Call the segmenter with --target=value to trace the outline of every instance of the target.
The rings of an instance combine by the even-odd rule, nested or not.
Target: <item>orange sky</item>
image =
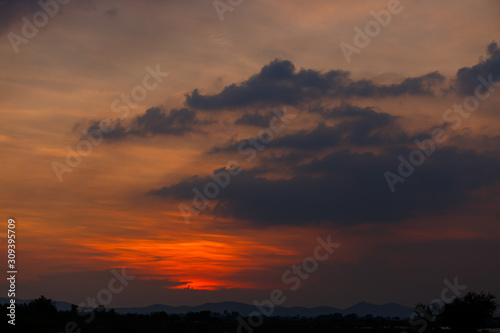
[[[245,172],[257,169],[267,170],[246,183],[237,175],[229,187],[238,194],[238,183],[251,188],[260,180],[290,180],[297,176],[296,165],[308,165],[340,150],[383,156],[387,147],[352,144],[316,152],[294,148],[266,149],[251,163],[235,151],[208,155],[210,149],[258,135],[261,127],[234,124],[244,114],[252,114],[278,106],[298,115],[277,137],[312,131],[321,122],[333,128],[343,122],[337,118],[324,119],[312,108],[357,105],[396,117],[394,124],[412,136],[443,124],[443,112],[465,98],[455,90],[458,69],[473,66],[487,58],[486,47],[499,37],[498,3],[492,0],[471,1],[402,2],[404,10],[348,64],[339,47],[340,42],[353,43],[354,28],[371,20],[370,11],[387,8],[387,1],[341,1],[291,2],[282,0],[243,2],[221,22],[210,2],[197,1],[106,1],[68,4],[16,54],[6,37],[9,32],[21,33],[23,16],[30,17],[38,7],[12,8],[0,15],[6,26],[0,26],[0,120],[0,207],[4,220],[15,217],[18,231],[20,298],[35,298],[42,292],[53,293],[45,296],[64,301],[79,302],[80,293],[57,289],[47,280],[61,281],[71,274],[88,294],[101,288],[98,282],[83,277],[89,272],[106,272],[113,268],[126,267],[144,281],[160,281],[137,303],[130,295],[117,299],[115,305],[196,304],[212,299],[252,302],[252,292],[284,287],[281,276],[285,270],[312,254],[319,238],[330,234],[341,247],[287,304],[347,306],[363,300],[377,303],[393,300],[407,305],[433,298],[433,290],[417,289],[421,280],[439,288],[440,281],[460,274],[475,288],[498,291],[498,269],[489,276],[468,274],[475,257],[495,266],[490,252],[500,245],[498,178],[474,188],[466,184],[455,192],[471,194],[468,202],[430,212],[423,208],[393,220],[343,222],[338,219],[297,222],[244,219],[241,211],[231,211],[245,204],[243,198],[222,197],[212,200],[208,208],[186,225],[177,205],[191,202],[183,196],[165,197],[152,195],[148,192],[204,178],[236,158]],[[298,73],[302,68],[325,73],[332,70],[350,71],[350,80],[371,80],[378,85],[389,85],[437,71],[446,79],[433,88],[434,96],[404,93],[393,96],[339,96],[321,95],[295,105],[267,102],[215,109],[189,106],[186,97],[197,88],[202,96],[216,96],[228,86],[241,84],[259,72],[274,59],[290,60]],[[119,118],[111,107],[114,100],[142,85],[149,66],[169,73],[119,124],[132,130],[134,121],[152,107],[162,106],[166,112],[184,107],[197,111],[194,130],[184,135],[130,135],[124,139],[106,138],[59,182],[52,167],[53,162],[65,164],[68,146],[76,150],[82,134],[94,120]],[[471,150],[498,159],[498,104],[500,97],[498,91],[455,131],[446,129],[452,139],[440,146]],[[414,269],[420,272],[408,285],[413,287],[382,285],[380,294],[369,291],[349,294],[342,290],[357,288],[348,281],[371,267],[371,259],[381,260],[389,267],[387,281],[404,279],[395,272]],[[434,245],[448,255],[474,248],[463,265],[441,263],[442,257],[428,258]],[[189,288],[208,291],[213,294],[182,294]],[[299,160],[283,162],[292,151]],[[384,280],[384,273],[375,273],[376,279]],[[298,206],[291,196],[290,207]],[[397,168],[397,159],[390,167]]]

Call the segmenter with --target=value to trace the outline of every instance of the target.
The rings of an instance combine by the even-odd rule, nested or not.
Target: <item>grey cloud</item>
[[[362,107],[347,104],[329,109],[320,108],[310,111],[319,114],[325,119],[334,119],[340,121],[333,126],[329,126],[324,122],[319,122],[315,128],[311,129],[304,129],[275,139],[267,146],[272,149],[285,148],[300,150],[315,151],[339,146],[354,145],[362,146],[409,143],[411,139],[396,122],[399,117],[382,112],[378,112],[372,107]],[[208,153],[232,152],[236,152],[239,146],[244,140],[230,140],[226,144],[212,148]]]
[[[458,70],[456,77],[456,83],[458,92],[462,95],[474,95],[475,89],[480,83],[477,77],[482,76],[486,81],[491,74],[492,81],[500,81],[500,50],[496,42],[493,42],[487,46],[487,58],[481,61],[477,64],[471,67],[464,67]]]
[[[262,175],[273,170],[255,168],[232,177],[230,185],[220,191],[213,213],[218,216],[232,217],[249,221],[257,226],[286,225],[299,225],[319,223],[330,223],[334,225],[350,225],[368,222],[386,223],[404,220],[418,216],[427,216],[445,213],[475,199],[472,192],[500,180],[500,159],[493,157],[479,154],[473,151],[461,151],[456,148],[443,148],[438,151],[414,172],[398,190],[396,195],[390,191],[383,175],[385,171],[396,171],[399,162],[398,155],[409,157],[411,148],[394,148],[381,155],[369,153],[358,154],[347,151],[334,152],[324,157],[290,169],[294,174],[292,178],[273,180],[263,178]],[[214,180],[208,177],[194,177],[183,182],[151,191],[150,195],[180,200],[190,200],[193,196],[192,188],[203,190],[204,185]],[[290,167],[285,164],[280,164],[278,157],[276,163],[282,168]]]
[[[270,122],[274,115],[270,112],[264,115],[256,112],[254,113],[247,113],[243,115],[235,121],[235,124],[252,126],[264,128],[269,127]]]
[[[119,140],[129,136],[150,137],[160,135],[169,136],[182,136],[189,133],[196,132],[200,132],[200,127],[213,123],[212,121],[201,120],[197,119],[195,111],[184,108],[180,109],[173,109],[168,112],[162,107],[152,107],[145,111],[145,113],[134,118],[129,126],[124,125],[122,121],[115,121],[113,130],[109,133],[104,133],[104,138]],[[93,121],[87,129],[89,131],[95,130],[99,130],[99,121]]]
[[[197,88],[186,96],[186,105],[198,109],[211,110],[228,109],[249,106],[265,105],[266,107],[284,104],[295,106],[303,102],[307,102],[318,98],[331,97],[347,98],[354,97],[378,97],[397,96],[406,94],[417,95],[433,95],[433,86],[444,80],[443,76],[436,71],[417,78],[408,78],[397,84],[385,85],[379,85],[373,81],[364,79],[358,81],[351,79],[349,71],[333,70],[323,73],[318,71],[302,69],[297,72],[293,63],[287,60],[280,60],[276,59],[263,67],[259,73],[254,75],[244,82],[227,86],[219,93],[214,95],[202,95]]]

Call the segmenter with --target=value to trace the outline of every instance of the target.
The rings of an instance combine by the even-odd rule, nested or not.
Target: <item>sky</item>
[[[448,281],[456,279],[472,291],[489,291],[500,297],[500,206],[500,118],[498,107],[500,100],[500,2],[493,0],[292,1],[278,0],[206,1],[196,0],[50,1],[10,0],[0,2],[0,208],[4,226],[0,246],[7,257],[7,219],[16,220],[17,298],[30,299],[44,295],[52,299],[80,304],[107,287],[117,272],[134,276],[105,306],[190,305],[224,301],[253,302],[267,299],[274,288],[286,292],[285,306],[331,306],[344,308],[362,301],[378,304],[394,302],[409,306],[439,298]]]

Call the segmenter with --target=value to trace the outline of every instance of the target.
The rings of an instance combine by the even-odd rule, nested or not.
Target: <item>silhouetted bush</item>
[[[480,329],[491,323],[492,317],[498,306],[495,300],[495,296],[489,293],[479,293],[469,292],[464,297],[455,299],[450,303],[446,305],[442,316],[442,323],[448,326],[455,332],[465,333],[476,332]]]

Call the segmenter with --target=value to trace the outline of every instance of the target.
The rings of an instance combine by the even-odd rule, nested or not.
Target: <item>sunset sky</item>
[[[235,301],[248,303],[268,298],[270,289],[287,290],[285,306],[349,306],[359,302],[413,304],[440,298],[444,279],[455,279],[475,291],[490,291],[500,297],[500,82],[500,2],[493,0],[454,0],[314,1],[256,0],[231,1],[191,0],[93,0],[51,1],[46,15],[37,0],[0,1],[0,208],[4,222],[0,246],[6,254],[7,219],[15,218],[18,255],[18,298],[29,299],[41,296],[78,304],[107,287],[114,268],[137,276],[108,306],[196,305],[208,302]],[[314,254],[319,238],[341,244],[294,292],[281,278],[288,269]],[[217,185],[210,174],[229,175],[227,186]],[[217,191],[210,199],[204,191],[210,182]],[[197,204],[192,203],[197,192],[205,196]],[[2,278],[0,288],[7,290],[6,280]]]

